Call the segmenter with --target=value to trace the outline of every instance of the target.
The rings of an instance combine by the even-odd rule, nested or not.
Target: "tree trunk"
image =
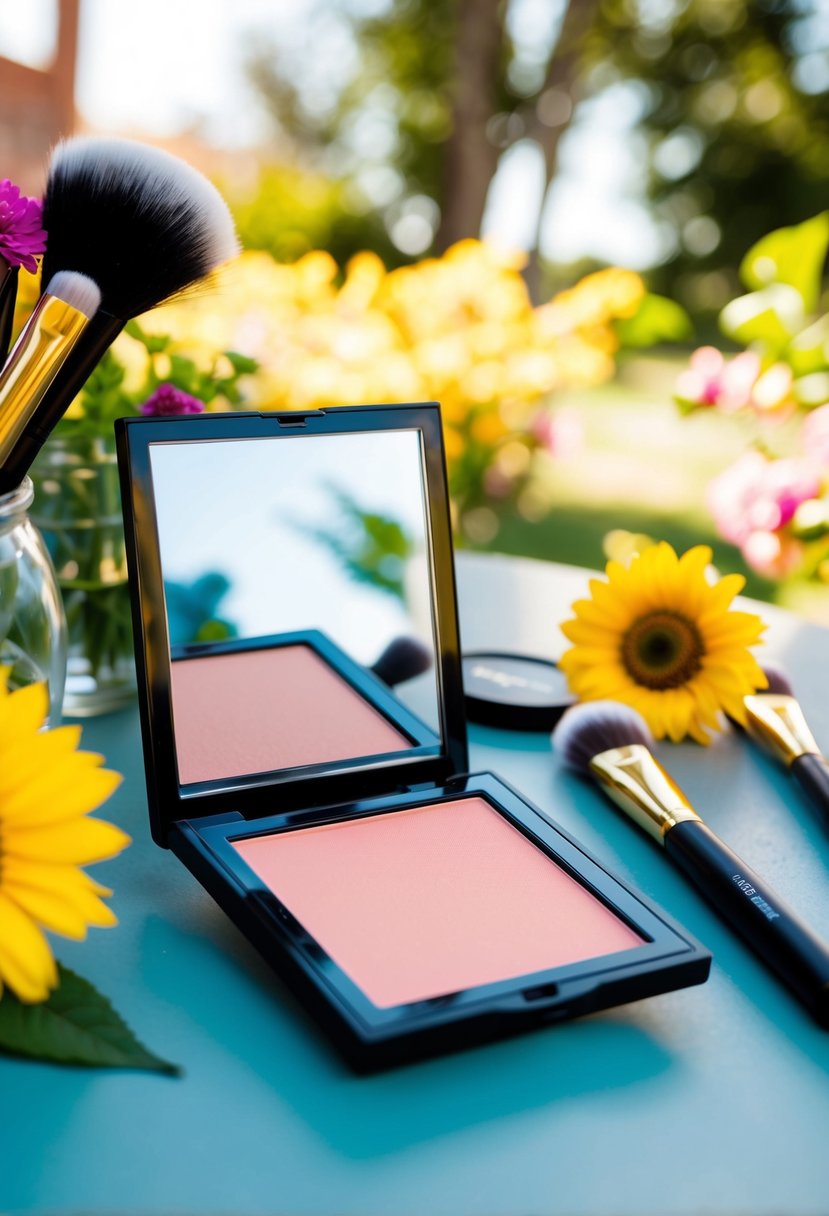
[[[499,152],[488,137],[486,127],[495,109],[495,84],[498,78],[504,32],[501,0],[459,0],[457,30],[457,65],[452,132],[445,148],[443,208],[435,243],[440,252],[459,239],[479,236],[488,189],[497,167]]]
[[[571,104],[571,115],[565,122],[554,126],[545,125],[539,116],[538,105],[533,120],[528,129],[528,136],[539,144],[544,155],[545,183],[534,240],[524,275],[533,302],[539,302],[541,279],[540,247],[541,227],[545,204],[556,168],[559,143],[570,122],[577,100],[577,88],[581,58],[582,42],[594,18],[599,0],[569,0],[558,41],[552,52],[544,87],[540,96],[552,88],[567,95]]]

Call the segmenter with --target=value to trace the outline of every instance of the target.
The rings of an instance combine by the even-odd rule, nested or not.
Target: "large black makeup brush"
[[[788,770],[812,801],[820,813],[824,826],[829,830],[829,762],[821,753],[786,674],[778,665],[769,663],[763,669],[768,681],[767,689],[744,698],[746,713],[745,731]]]
[[[29,468],[40,447],[127,320],[192,287],[239,250],[232,219],[222,196],[203,175],[170,153],[133,141],[103,138],[77,138],[57,145],[50,163],[42,218],[49,238],[43,265],[43,282],[48,284],[59,270],[70,270],[87,276],[101,289],[101,307],[75,340],[39,404],[28,413],[15,448],[0,461],[0,494],[14,488]],[[0,417],[6,406],[0,398]]]
[[[597,780],[606,794],[665,848],[669,857],[701,891],[720,917],[744,938],[760,958],[783,979],[821,1026],[829,1029],[829,947],[801,920],[799,916],[706,825],[652,753],[653,739],[643,717],[627,706],[609,700],[576,705],[564,714],[552,735],[554,747],[566,765]]]

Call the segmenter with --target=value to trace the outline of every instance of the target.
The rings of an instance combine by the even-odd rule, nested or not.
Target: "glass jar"
[[[54,569],[43,540],[27,514],[34,497],[33,483],[27,476],[17,489],[0,497],[0,666],[8,670],[8,688],[14,689],[38,682],[45,681],[49,692],[49,725],[56,725],[60,720],[67,661],[65,620]]]
[[[31,472],[35,485],[35,502],[32,517],[42,533],[53,560],[64,604],[68,629],[68,661],[64,711],[75,716],[89,716],[120,708],[134,698],[136,687],[129,594],[117,463],[113,438],[53,435],[45,444]]]

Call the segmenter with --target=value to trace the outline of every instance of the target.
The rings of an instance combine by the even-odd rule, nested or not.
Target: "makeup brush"
[[[432,651],[418,639],[410,636],[400,636],[391,641],[372,666],[373,673],[391,688],[432,668],[433,660]]]
[[[8,352],[12,333],[18,286],[19,268],[10,266],[4,259],[0,258],[0,364],[6,359]]]
[[[829,830],[829,761],[822,755],[807,723],[804,713],[782,668],[773,663],[762,666],[769,684],[766,690],[745,697],[746,718],[745,729],[750,736],[786,767],[820,812],[824,826]]]
[[[20,435],[11,452],[0,459],[0,494],[18,485],[40,448],[125,322],[198,283],[239,250],[232,219],[222,196],[202,174],[168,152],[129,140],[84,137],[61,142],[52,154],[43,206],[43,222],[49,237],[43,265],[43,281],[50,284],[57,271],[70,270],[86,275],[101,289],[101,305],[93,319],[73,342],[61,366],[35,407],[15,402],[27,417],[13,429]],[[0,414],[9,404],[0,398]]]
[[[12,459],[28,421],[43,400],[63,361],[100,305],[101,293],[96,283],[84,274],[65,270],[56,272],[49,280],[47,288],[38,301],[0,375],[0,468]]]
[[[652,754],[653,738],[643,718],[629,707],[609,700],[575,705],[563,715],[551,738],[565,765],[594,777],[608,796],[664,847],[669,857],[700,890],[721,918],[745,939],[754,951],[790,988],[821,1026],[829,1029],[829,947],[702,820],[683,793]]]

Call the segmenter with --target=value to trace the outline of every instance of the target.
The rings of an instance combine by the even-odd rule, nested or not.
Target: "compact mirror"
[[[392,757],[440,751],[442,735],[425,472],[420,431],[414,430],[310,434],[302,430],[275,435],[149,443],[149,466],[160,562],[169,662],[170,707],[179,784],[185,787],[283,770],[380,764]]]

